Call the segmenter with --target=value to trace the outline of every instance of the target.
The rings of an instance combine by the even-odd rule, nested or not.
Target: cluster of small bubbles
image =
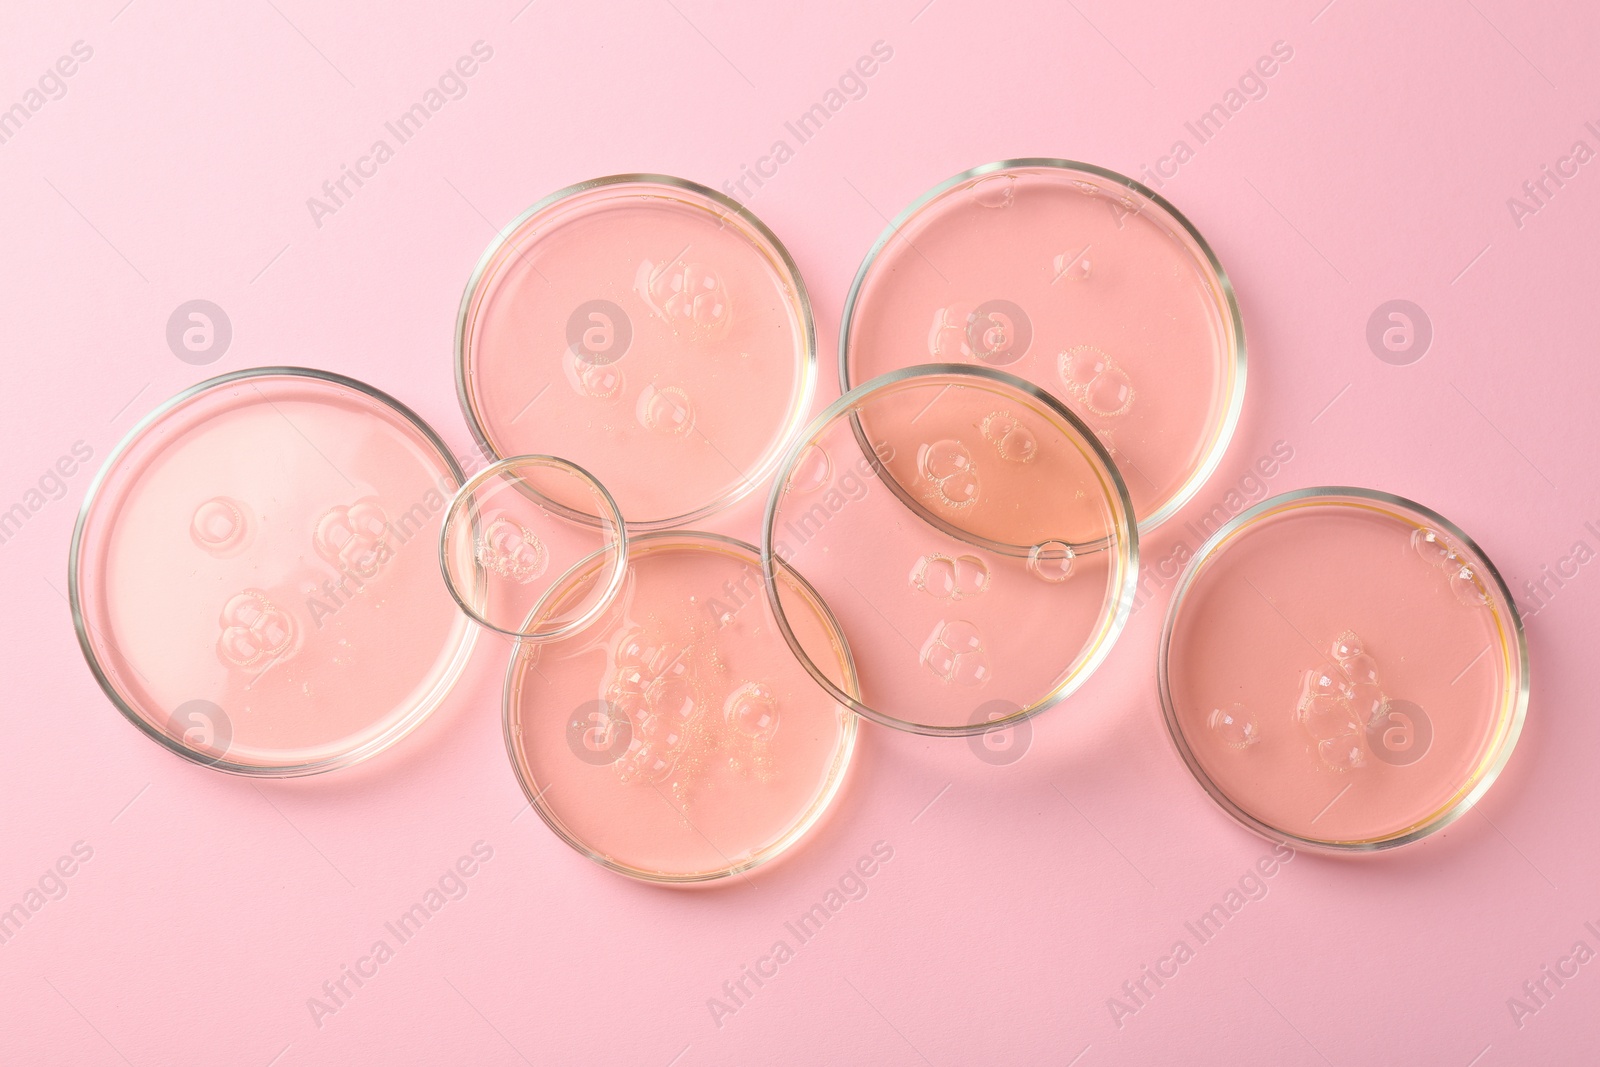
[[[1100,192],[1100,187],[1095,183],[1079,179],[1075,179],[1070,183],[1076,187],[1078,191],[1084,195],[1094,196]]]
[[[615,400],[625,387],[626,380],[623,370],[614,364],[598,364],[569,352],[564,360],[565,372],[569,384],[578,395],[599,400]]]
[[[701,711],[687,657],[688,649],[648,633],[642,625],[625,627],[614,640],[610,651],[611,666],[605,686],[605,701],[632,724],[632,740],[614,763],[620,781],[659,783],[671,775],[687,745],[687,739]]]
[[[976,503],[979,493],[979,480],[972,456],[961,442],[949,438],[920,446],[917,465],[924,478],[932,485],[936,498],[949,507],[964,508]]]
[[[1077,399],[1094,415],[1109,418],[1125,414],[1132,405],[1134,394],[1131,378],[1103,350],[1091,345],[1078,345],[1061,352],[1058,357],[1058,374],[1070,397]]]
[[[650,431],[670,436],[684,436],[692,429],[695,419],[694,408],[686,392],[677,386],[662,386],[648,385],[641,392],[636,409],[637,418],[640,424]]]
[[[778,704],[771,691],[761,683],[751,682],[736,688],[728,697],[724,706],[724,716],[729,725],[740,734],[751,741],[763,743],[770,742],[775,735],[779,725]]]
[[[1053,584],[1066,581],[1072,573],[1076,554],[1071,545],[1061,541],[1047,541],[1030,548],[1027,565],[1030,572],[1040,579]]]
[[[998,411],[990,414],[983,419],[980,428],[983,436],[993,444],[1002,459],[1019,463],[1031,463],[1038,451],[1038,443],[1033,433],[1016,418],[1006,411]]]
[[[974,555],[966,554],[954,557],[938,553],[931,553],[920,558],[913,567],[910,578],[913,586],[939,599],[958,600],[978,595],[987,589],[990,579],[990,571],[982,559]]]
[[[391,553],[387,538],[388,522],[386,513],[376,501],[364,500],[352,505],[331,507],[318,521],[313,531],[313,542],[319,554],[341,572],[354,574],[362,578],[372,578]]]
[[[1214,708],[1209,714],[1207,721],[1209,727],[1224,744],[1236,749],[1243,750],[1259,742],[1261,738],[1259,726],[1256,719],[1242,704],[1234,703],[1225,707]]]
[[[925,667],[946,683],[967,686],[979,686],[988,681],[990,674],[989,660],[979,632],[972,623],[962,620],[939,622],[921,649],[920,660]]]
[[[1371,754],[1390,763],[1401,764],[1414,761],[1421,753],[1402,753],[1373,748],[1375,736],[1381,745],[1394,703],[1383,693],[1377,662],[1355,633],[1346,630],[1332,643],[1330,659],[1305,673],[1295,716],[1313,742],[1323,763],[1331,769],[1342,771],[1365,767]]]
[[[831,475],[831,461],[825,449],[819,444],[814,442],[805,446],[796,458],[786,481],[786,489],[803,493],[815,492],[827,483]]]
[[[265,593],[257,589],[247,589],[227,600],[219,616],[221,631],[216,647],[219,656],[225,664],[246,670],[254,670],[284,658],[292,651],[297,639],[298,631],[293,616],[268,598]]]
[[[1011,205],[1015,198],[1015,174],[995,174],[977,180],[969,188],[969,194],[974,202],[985,208],[1003,208]]]
[[[1092,265],[1086,252],[1070,253],[1059,253],[1053,257],[1052,264],[1054,272],[1054,280],[1082,281],[1091,275]]]
[[[544,573],[548,564],[548,552],[541,540],[533,531],[502,515],[488,520],[474,545],[474,558],[480,566],[508,580],[521,584],[529,583]]]
[[[971,309],[970,305],[960,303],[938,308],[935,313],[928,341],[929,354],[937,362],[958,362],[973,359],[973,350],[968,340],[967,324]]]
[[[670,324],[676,333],[697,337],[719,336],[726,333],[732,317],[731,300],[719,274],[708,266],[676,259],[659,265],[647,259],[641,262],[635,276],[635,291],[655,313]]]
[[[207,500],[198,506],[192,518],[190,532],[195,545],[214,555],[227,556],[242,546],[247,538],[248,524],[243,506],[231,498],[219,496]]]
[[[1426,527],[1418,527],[1411,532],[1411,544],[1419,556],[1445,573],[1448,585],[1461,602],[1470,606],[1488,604],[1490,597],[1485,583],[1477,569],[1461,556],[1453,546],[1438,532]]]

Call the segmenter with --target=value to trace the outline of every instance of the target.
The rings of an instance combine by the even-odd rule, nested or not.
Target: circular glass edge
[[[467,627],[454,657],[427,700],[403,720],[353,750],[309,763],[262,767],[204,757],[157,729],[124,699],[106,673],[94,651],[80,599],[80,555],[87,521],[110,471],[152,426],[173,410],[202,393],[237,381],[281,377],[312,379],[347,388],[386,405],[411,424],[434,449],[458,484],[466,478],[443,439],[415,411],[389,394],[359,380],[330,371],[294,366],[266,366],[238,370],[206,379],[175,394],[137,421],[108,455],[90,483],[75,522],[68,556],[68,599],[78,644],[98,684],[117,709],[139,730],[171,752],[199,766],[251,778],[291,778],[308,776],[353,766],[387,750],[425,722],[447,698],[469,661],[477,639],[476,629]]]
[[[554,812],[545,808],[542,791],[535,791],[522,772],[513,731],[513,693],[521,651],[520,643],[512,652],[502,689],[502,726],[506,750],[514,775],[526,799],[548,828],[571,848],[606,869],[641,882],[681,888],[705,888],[781,859],[830,811],[849,774],[858,735],[858,718],[853,714],[841,715],[841,739],[832,757],[838,769],[824,790],[815,797],[806,813],[771,846],[747,861],[713,870],[687,874],[665,874],[623,864],[590,848],[571,832]],[[629,542],[628,551],[657,542],[684,541],[691,545],[708,543],[738,550],[761,559],[759,548],[736,538],[704,531],[674,529],[653,531],[636,536]],[[823,597],[796,571],[786,566],[786,572],[816,604],[823,619],[838,639],[847,680],[854,686],[857,681],[855,664],[843,632]]]
[[[1524,626],[1511,592],[1493,561],[1467,533],[1436,511],[1410,499],[1378,490],[1349,486],[1315,486],[1285,492],[1254,505],[1219,528],[1195,553],[1175,587],[1158,644],[1157,677],[1159,698],[1169,740],[1197,783],[1221,809],[1257,836],[1301,850],[1340,856],[1372,855],[1421,840],[1446,827],[1474,807],[1501,774],[1520,738],[1529,699],[1529,656]],[[1518,683],[1511,710],[1511,719],[1496,751],[1471,787],[1452,804],[1410,830],[1375,840],[1344,842],[1305,837],[1283,831],[1247,813],[1220,789],[1200,765],[1179,725],[1170,687],[1169,652],[1177,616],[1203,562],[1209,560],[1231,536],[1267,512],[1309,500],[1336,503],[1336,498],[1350,498],[1411,510],[1448,533],[1474,555],[1491,578],[1504,607],[1515,642]]]
[[[523,225],[546,209],[570,197],[616,184],[649,183],[680,189],[708,199],[751,226],[768,243],[789,275],[802,325],[804,352],[801,362],[801,381],[784,422],[784,432],[775,438],[756,467],[741,474],[741,481],[713,500],[679,516],[648,520],[629,520],[629,527],[640,533],[679,528],[718,513],[750,494],[776,467],[814,400],[818,374],[817,341],[812,304],[808,290],[797,264],[785,245],[763,221],[734,199],[704,185],[670,175],[650,173],[622,173],[581,181],[558,190],[537,201],[501,230],[479,258],[466,284],[458,311],[454,337],[454,366],[458,400],[467,424],[481,452],[495,460],[502,459],[479,418],[468,379],[464,341],[475,294],[497,257]]]
[[[1218,469],[1241,417],[1247,377],[1247,346],[1242,317],[1231,280],[1208,242],[1183,213],[1158,193],[1133,178],[1091,163],[1050,157],[1023,157],[990,162],[957,174],[926,191],[890,221],[865,256],[850,287],[841,316],[838,364],[840,389],[847,392],[852,388],[850,378],[850,330],[863,284],[883,249],[919,211],[949,190],[974,179],[1002,171],[1025,168],[1043,168],[1078,171],[1109,181],[1137,194],[1159,207],[1193,239],[1212,271],[1225,302],[1225,313],[1234,355],[1230,369],[1232,384],[1224,418],[1218,425],[1205,456],[1191,476],[1165,504],[1137,523],[1142,533],[1149,533],[1170,519],[1193,498]]]
[[[475,623],[501,635],[532,643],[543,643],[558,640],[583,630],[611,605],[620,590],[625,575],[628,546],[627,526],[612,496],[602,483],[583,467],[559,457],[545,454],[530,454],[511,457],[492,463],[464,482],[451,499],[441,526],[439,545],[439,563],[446,587],[458,607]],[[606,508],[607,515],[598,517],[576,513],[551,501],[553,507],[588,525],[600,526],[609,520],[616,532],[614,544],[608,547],[615,555],[615,561],[600,597],[591,608],[575,619],[548,630],[533,632],[504,629],[489,620],[462,598],[450,574],[448,532],[459,505],[470,504],[471,493],[490,478],[527,464],[550,467],[576,474],[598,493]],[[530,621],[539,613],[536,607],[528,616]]]
[[[964,737],[1004,729],[1058,705],[1079,688],[1097,670],[1116,643],[1131,616],[1139,569],[1139,532],[1129,494],[1117,466],[1092,430],[1050,393],[1021,378],[993,368],[956,364],[920,364],[887,372],[843,394],[805,426],[785,453],[763,514],[761,550],[765,591],[773,616],[799,662],[829,694],[869,720],[894,729],[927,736]],[[859,697],[843,692],[812,664],[790,628],[779,599],[774,578],[773,532],[778,504],[799,454],[815,435],[870,394],[909,379],[937,375],[965,376],[990,381],[1016,388],[1048,407],[1081,435],[1108,475],[1125,522],[1127,551],[1126,572],[1110,621],[1096,639],[1096,648],[1073,674],[1038,701],[1008,716],[989,721],[951,726],[917,723],[891,716],[867,705]],[[797,570],[784,563],[785,569],[801,578]]]

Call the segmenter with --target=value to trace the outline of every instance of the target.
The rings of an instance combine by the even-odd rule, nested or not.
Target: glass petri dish
[[[987,368],[942,364],[909,368],[881,376],[844,395],[804,431],[782,463],[764,515],[762,550],[775,617],[801,662],[836,700],[885,725],[924,734],[969,735],[1001,729],[1058,703],[1078,687],[1108,654],[1131,609],[1139,553],[1132,506],[1116,467],[1088,427],[1048,393],[1014,376]],[[789,625],[806,603],[775,579],[791,569],[827,602],[852,652],[859,677],[859,694],[840,688]]]
[[[808,409],[815,386],[815,338],[809,301],[797,268],[780,242],[754,215],[719,193],[676,177],[636,174],[595,179],[566,188],[537,203],[489,247],[468,282],[457,324],[457,381],[466,418],[482,447],[495,457],[557,453],[589,470],[610,489],[632,529],[640,531],[680,526],[724,508],[765,479]]]
[[[467,481],[451,501],[440,533],[440,566],[454,600],[474,621],[504,635],[539,641],[568,636],[592,622],[619,592],[626,564],[626,532],[621,516],[607,490],[582,468],[554,456],[519,456],[490,465]],[[581,598],[568,601],[560,612],[546,613],[535,610],[574,563],[598,555],[604,570]]]
[[[568,639],[519,646],[510,663],[503,693],[507,750],[528,800],[552,830],[575,849],[609,869],[649,882],[688,885],[732,877],[778,857],[818,821],[839,789],[853,751],[856,717],[812,682],[775,628],[762,593],[761,559],[754,546],[713,534],[667,531],[632,538],[622,592],[594,624]],[[825,604],[793,573],[781,570],[775,581],[792,593],[795,637],[841,690],[852,691],[856,682],[851,657]],[[570,569],[536,613],[560,614],[570,601],[583,601],[607,569],[602,553]]]
[[[1452,822],[1475,803],[1499,775],[1520,733],[1528,699],[1528,658],[1520,617],[1502,578],[1475,543],[1453,524],[1419,504],[1366,488],[1326,487],[1295,491],[1263,501],[1226,524],[1196,554],[1178,584],[1162,635],[1158,681],[1166,722],[1179,754],[1211,797],[1245,826],[1271,839],[1329,852],[1371,852],[1416,841]]]
[[[194,762],[245,775],[289,777],[335,769],[375,755],[417,726],[441,703],[467,662],[477,631],[450,601],[436,563],[437,528],[462,472],[437,436],[412,411],[370,386],[331,373],[294,368],[262,368],[218,376],[184,391],[141,421],[113,452],[91,486],[75,529],[70,553],[70,601],[81,648],[107,696],[145,735]]]
[[[884,372],[923,362],[954,362],[1005,369],[1058,397],[1091,427],[1110,451],[1127,483],[1142,532],[1168,519],[1193,496],[1218,465],[1238,419],[1246,380],[1243,326],[1230,282],[1214,254],[1192,225],[1166,200],[1131,178],[1088,164],[1052,159],[1020,159],[982,165],[943,182],[918,199],[886,228],[857,272],[842,318],[839,374],[843,390]]]

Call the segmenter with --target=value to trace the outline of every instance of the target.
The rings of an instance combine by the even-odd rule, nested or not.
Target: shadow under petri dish
[[[532,208],[484,255],[465,293],[458,328],[458,383],[465,415],[482,445],[497,457],[541,453],[561,456],[581,466],[607,487],[634,531],[682,525],[737,500],[767,475],[808,406],[815,384],[815,343],[809,303],[796,268],[774,235],[736,203],[703,187],[665,176],[633,175],[594,180],[561,191]]]
[[[1492,566],[1460,531],[1419,505],[1363,489],[1327,489],[1296,492],[1264,502],[1225,528],[1192,562],[1171,608],[1161,654],[1162,692],[1169,730],[1193,772],[1224,808],[1260,833],[1330,850],[1370,850],[1415,841],[1452,820],[1492,783],[1516,741],[1526,704],[1528,660],[1516,611]]]
[[[203,382],[144,419],[108,460],[90,492],[73,541],[71,597],[81,645],[108,696],[148,735],[196,762],[244,774],[286,776],[332,769],[372,755],[402,737],[438,706],[466,663],[476,632],[445,591],[437,560],[438,528],[461,473],[433,432],[393,399],[348,378],[289,367],[240,372]]]
[[[1147,532],[1191,498],[1221,458],[1238,417],[1244,387],[1244,338],[1230,284],[1210,249],[1176,209],[1131,179],[1093,166],[1056,160],[1022,160],[981,167],[940,184],[903,213],[881,236],[859,271],[843,317],[840,372],[843,389],[904,366],[937,361],[992,367],[1020,376],[1057,397],[1089,425],[1110,452],[1127,483],[1141,529]]]
[[[518,647],[507,673],[504,710],[507,747],[524,791],[551,829],[579,851],[611,869],[653,883],[688,884],[724,879],[771,860],[793,845],[822,815],[842,783],[855,739],[856,717],[812,681],[774,625],[763,594],[760,556],[753,546],[707,533],[657,532],[633,538],[621,593],[595,623],[569,638]],[[817,662],[828,664],[834,682],[848,690],[855,685],[850,657],[825,606],[791,574],[780,578],[810,609],[796,612],[795,630]],[[567,572],[540,610],[560,615],[569,600],[584,601],[605,572],[603,553]]]

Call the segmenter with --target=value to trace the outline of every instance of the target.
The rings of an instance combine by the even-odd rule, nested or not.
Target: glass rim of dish
[[[914,365],[886,372],[844,393],[804,427],[789,446],[770,489],[762,520],[761,557],[766,598],[779,628],[800,664],[831,697],[875,723],[905,732],[929,736],[966,737],[1006,729],[1062,703],[1099,669],[1130,621],[1139,577],[1139,530],[1129,493],[1117,465],[1097,435],[1055,396],[1024,379],[992,367],[942,363]],[[1086,445],[1113,492],[1113,501],[1127,528],[1117,542],[1126,546],[1125,575],[1109,618],[1094,639],[1095,649],[1045,696],[1011,714],[990,720],[949,726],[915,722],[894,716],[866,704],[859,696],[844,692],[813,665],[788,623],[774,580],[775,561],[794,573],[794,568],[781,560],[774,548],[774,528],[790,475],[804,450],[842,415],[849,415],[859,442],[862,432],[855,408],[871,395],[918,378],[932,378],[945,375],[972,378],[1015,388],[1062,419]],[[955,530],[913,501],[874,457],[871,466],[899,500],[932,527],[982,547],[996,548],[995,544]],[[1095,550],[1110,549],[1110,535],[1087,546]],[[867,447],[863,456],[875,455]]]
[[[454,335],[454,372],[458,401],[476,445],[492,462],[507,458],[492,442],[479,410],[469,365],[468,336],[476,324],[475,310],[480,289],[501,262],[501,257],[523,228],[540,214],[570,198],[614,186],[631,185],[664,186],[704,198],[750,227],[777,259],[771,266],[786,276],[799,327],[796,338],[799,378],[786,418],[759,461],[716,498],[680,515],[656,519],[626,519],[629,528],[638,533],[679,528],[717,514],[748,496],[772,473],[791,439],[802,425],[814,398],[818,376],[817,337],[811,296],[798,266],[785,244],[762,220],[741,203],[719,191],[688,179],[660,173],[626,172],[574,182],[539,199],[499,231],[476,262],[466,284],[458,309]]]
[[[456,605],[475,623],[504,636],[535,643],[559,640],[583,630],[610,606],[620,590],[625,576],[629,539],[625,521],[607,488],[586,469],[563,458],[542,453],[510,457],[494,462],[464,481],[446,506],[439,536],[438,557],[445,585]],[[602,529],[609,524],[614,533],[611,543],[577,561],[579,566],[596,554],[615,553],[610,575],[596,602],[578,616],[545,630],[507,629],[490,619],[464,597],[454,578],[450,561],[451,533],[458,510],[475,507],[473,498],[478,488],[494,477],[510,474],[526,494],[546,500],[551,509],[578,523]],[[574,474],[601,498],[607,514],[597,517],[560,505],[526,484],[516,469],[533,464]],[[539,616],[542,602],[529,613],[525,626]],[[477,514],[470,516],[475,531],[480,523]]]
[[[95,650],[88,620],[84,616],[81,590],[83,541],[91,515],[117,464],[165,417],[201,394],[240,381],[262,378],[304,379],[349,389],[392,409],[432,447],[450,476],[459,484],[466,478],[453,453],[435,430],[410,407],[377,387],[334,371],[289,365],[268,365],[227,372],[188,386],[145,414],[118,441],[91,480],[75,521],[68,555],[68,598],[73,624],[81,652],[102,691],[123,716],[148,737],[175,754],[200,766],[246,777],[267,778],[303,777],[353,766],[387,750],[426,722],[440,708],[467,666],[476,643],[476,628],[467,625],[451,662],[429,697],[386,731],[354,749],[312,762],[263,767],[227,759],[205,756],[168,735],[144,717],[118,690]]]
[[[1232,384],[1225,412],[1213,431],[1213,439],[1197,468],[1161,507],[1137,521],[1140,531],[1148,534],[1167,521],[1193,499],[1219,467],[1241,417],[1247,376],[1247,341],[1234,286],[1210,244],[1188,218],[1168,200],[1139,181],[1114,170],[1086,162],[1054,157],[1017,157],[981,164],[945,179],[921,194],[887,223],[863,259],[850,286],[841,315],[838,354],[839,387],[846,393],[851,389],[851,330],[865,283],[884,250],[912,219],[947,193],[970,181],[1001,172],[1028,169],[1074,171],[1105,180],[1141,197],[1161,210],[1188,235],[1202,254],[1225,304],[1218,309],[1233,354],[1228,367]]]
[[[1253,505],[1218,528],[1194,553],[1176,584],[1158,642],[1157,687],[1166,731],[1175,751],[1202,789],[1222,810],[1247,829],[1266,840],[1305,850],[1334,855],[1371,855],[1416,842],[1442,830],[1473,808],[1501,775],[1518,742],[1525,721],[1529,696],[1529,656],[1524,624],[1509,587],[1491,559],[1465,531],[1438,512],[1409,498],[1366,487],[1325,485],[1287,491]],[[1516,672],[1516,690],[1502,693],[1494,731],[1499,734],[1492,752],[1479,759],[1473,780],[1448,804],[1412,827],[1383,837],[1349,841],[1307,837],[1285,831],[1249,813],[1216,784],[1195,755],[1182,728],[1171,689],[1169,653],[1184,600],[1206,564],[1226,550],[1230,541],[1260,520],[1290,511],[1323,506],[1365,507],[1400,521],[1412,521],[1400,512],[1408,512],[1441,531],[1472,556],[1485,580],[1485,591],[1500,626],[1502,654],[1507,654],[1508,669]]]
[[[620,862],[585,844],[543,801],[547,789],[536,789],[524,770],[515,735],[521,664],[524,658],[523,642],[519,641],[512,650],[502,687],[502,726],[504,742],[513,773],[528,803],[549,829],[572,849],[606,869],[642,882],[684,888],[710,887],[776,861],[788,854],[831,810],[852,766],[858,735],[858,719],[845,704],[840,708],[840,739],[832,755],[833,770],[804,813],[778,839],[744,861],[704,871],[682,874],[653,871]],[[726,555],[747,554],[758,567],[763,562],[759,548],[738,538],[702,530],[670,529],[641,533],[628,540],[626,558],[630,565],[635,553],[678,549],[719,551]],[[819,617],[837,641],[843,673],[853,688],[857,684],[856,665],[840,626],[824,599],[797,571],[785,566],[786,573],[816,607]],[[581,578],[580,571],[597,553],[574,565],[557,583],[545,600],[555,600],[556,594]]]

